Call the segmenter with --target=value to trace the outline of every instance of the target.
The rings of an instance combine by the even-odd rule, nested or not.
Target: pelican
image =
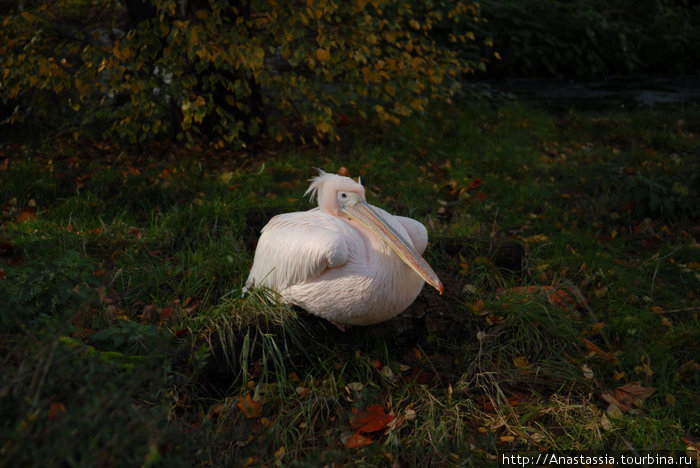
[[[262,230],[255,253],[253,265],[246,283],[245,290],[255,286],[264,286],[276,292],[283,301],[300,307],[335,324],[342,330],[345,325],[370,325],[391,319],[406,309],[416,299],[425,281],[443,294],[443,285],[433,270],[421,256],[427,245],[428,237],[424,224],[410,218],[393,215],[366,202],[364,186],[350,178],[325,172],[319,169],[319,175],[309,180],[311,184],[305,194],[318,199],[318,207],[307,211],[282,214],[272,218]]]

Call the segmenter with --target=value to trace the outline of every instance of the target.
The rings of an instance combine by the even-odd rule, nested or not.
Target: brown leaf
[[[507,294],[525,295],[542,294],[546,295],[548,302],[559,309],[566,311],[577,308],[579,304],[577,302],[566,289],[559,288],[549,285],[532,285],[530,286],[521,286],[502,291],[502,293]]]
[[[35,218],[35,214],[31,211],[23,211],[17,216],[16,221],[18,223],[22,223],[27,221],[32,220]]]
[[[481,178],[477,177],[476,177],[469,182],[467,189],[474,189],[479,187],[483,184],[483,180]]]
[[[601,398],[608,403],[609,403],[610,407],[615,407],[619,411],[627,411],[629,408],[629,406],[619,401],[609,392],[606,391],[602,393]]]
[[[50,406],[48,416],[51,421],[58,419],[68,412],[64,404],[60,402],[53,402]]]
[[[508,396],[506,400],[503,404],[497,402],[492,398],[487,395],[479,395],[475,396],[476,401],[480,404],[484,411],[494,413],[497,409],[497,405],[500,409],[501,406],[515,406],[523,402],[527,397],[527,395],[523,393],[515,393]]]
[[[373,440],[370,438],[363,435],[356,431],[346,439],[342,436],[341,439],[345,447],[348,448],[358,448],[366,446],[372,444]]]
[[[217,404],[211,409],[209,414],[209,418],[212,419],[222,413],[225,409],[225,405],[220,403],[218,404]]]
[[[241,396],[239,397],[239,401],[236,406],[241,410],[246,418],[251,419],[256,418],[260,416],[261,408],[261,403],[253,400],[249,393],[245,397]]]
[[[640,407],[647,398],[654,393],[656,389],[653,387],[642,387],[639,382],[633,382],[620,387],[617,387],[614,392],[615,398],[621,403],[637,407]]]
[[[368,433],[379,431],[385,429],[388,423],[392,421],[395,417],[394,415],[385,413],[384,409],[381,404],[374,404],[364,410],[360,410],[356,408],[351,409],[353,416],[351,416],[350,421],[351,428],[359,432]]]
[[[550,303],[551,304],[565,311],[570,309],[574,309],[578,306],[576,302],[566,290],[562,289],[555,289],[548,294],[547,298]]]
[[[592,342],[587,339],[582,338],[582,340],[589,350],[591,354],[599,356],[606,360],[610,361],[614,361],[616,359],[614,355],[608,352],[604,351],[598,346]]]

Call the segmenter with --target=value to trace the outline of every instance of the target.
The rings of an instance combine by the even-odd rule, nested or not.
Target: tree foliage
[[[114,0],[36,0],[24,2],[2,18],[0,37],[1,96],[4,103],[14,106],[6,121],[14,124],[28,118],[49,120],[79,134],[87,129],[99,129],[104,135],[137,142],[163,135],[188,141],[205,132],[214,145],[244,144],[247,139],[265,133],[280,140],[293,136],[301,124],[313,138],[334,137],[340,113],[394,122],[424,108],[431,99],[449,100],[458,90],[458,77],[483,66],[477,47],[451,49],[432,39],[436,27],[451,29],[448,40],[454,43],[477,42],[473,25],[480,21],[478,5],[467,2],[372,0],[297,0],[154,0],[121,2]]]

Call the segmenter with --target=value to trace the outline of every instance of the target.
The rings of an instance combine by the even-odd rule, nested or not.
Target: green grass
[[[44,464],[75,466],[340,465],[474,466],[493,465],[500,450],[683,449],[700,435],[699,305],[700,251],[697,247],[700,111],[697,107],[558,115],[514,103],[496,108],[474,105],[436,109],[397,128],[349,127],[341,143],[321,148],[269,148],[263,153],[213,154],[155,145],[142,155],[107,146],[0,147],[7,164],[0,174],[0,295],[4,312],[0,321],[0,414],[0,459],[5,466]],[[443,297],[427,290],[406,313],[392,322],[340,332],[328,323],[255,294],[241,298],[259,229],[274,213],[311,208],[302,195],[316,166],[334,172],[342,166],[361,176],[370,202],[395,213],[417,218],[427,225],[432,241],[425,255],[446,285]],[[353,412],[375,404],[396,416],[395,423],[362,448],[347,448]],[[499,245],[508,240],[524,244],[529,258],[523,271],[504,271],[497,266]],[[655,392],[618,412],[602,396],[632,382]]]

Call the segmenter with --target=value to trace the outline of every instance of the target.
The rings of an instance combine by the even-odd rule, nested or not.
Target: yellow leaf
[[[522,239],[526,243],[534,243],[547,241],[550,239],[544,234],[538,234]]]
[[[520,357],[515,357],[513,358],[513,362],[516,368],[521,370],[529,367],[530,365],[529,361],[526,356],[518,356]]]
[[[275,460],[275,465],[277,466],[281,466],[283,462],[283,460],[285,453],[285,446],[281,446],[278,450],[274,452]]]
[[[222,173],[218,178],[219,181],[225,184],[228,184],[231,180],[234,174],[230,170],[226,172]]]
[[[318,49],[317,49],[315,53],[316,59],[320,62],[322,62],[330,60],[330,53],[328,49],[320,48]]]
[[[323,122],[319,122],[316,126],[316,128],[318,132],[323,134],[330,133],[331,129],[331,125],[328,122],[324,121]]]

